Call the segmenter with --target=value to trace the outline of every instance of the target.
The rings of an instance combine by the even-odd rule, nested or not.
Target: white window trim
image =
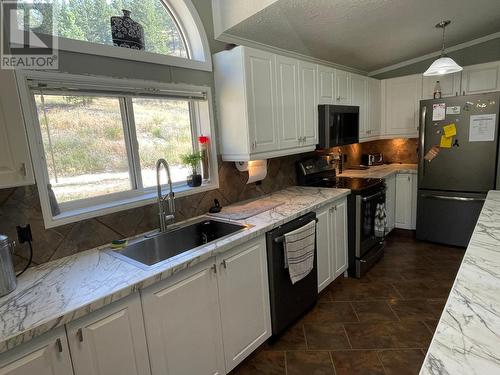
[[[212,71],[212,62],[208,40],[203,24],[191,0],[157,0],[163,1],[177,24],[187,45],[186,48],[190,57],[186,58],[130,49],[60,37],[58,39],[58,46],[59,50],[136,61],[186,68],[205,71]]]
[[[210,138],[210,179],[206,181],[199,187],[192,188],[182,184],[174,184],[174,192],[178,198],[219,188],[217,155],[212,96],[211,87],[180,84],[165,84],[151,81],[109,78],[110,77],[89,76],[37,71],[16,71],[16,76],[29,143],[32,162],[38,189],[45,227],[50,228],[83,220],[151,204],[157,202],[156,187],[148,188],[141,191],[129,191],[114,193],[98,198],[96,204],[86,207],[76,208],[53,217],[50,206],[47,187],[49,180],[46,164],[43,160],[44,155],[43,144],[39,135],[39,126],[36,106],[27,80],[61,81],[70,82],[83,82],[87,85],[105,86],[112,87],[132,87],[140,89],[156,89],[186,92],[202,92],[206,94],[207,100],[193,105],[194,124],[198,127],[198,134],[202,133]],[[166,194],[166,184],[162,187]],[[112,198],[107,201],[105,197]]]

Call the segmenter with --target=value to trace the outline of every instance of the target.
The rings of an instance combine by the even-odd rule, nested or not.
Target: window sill
[[[55,217],[45,218],[45,228],[52,228],[63,225],[110,214],[131,209],[153,204],[157,202],[157,194],[156,191],[139,194],[133,197],[88,207],[63,212]],[[174,191],[176,198],[192,195],[216,189],[219,187],[218,183],[212,182],[207,182],[198,187],[190,187],[185,185],[174,187]],[[169,193],[164,189],[164,193]]]

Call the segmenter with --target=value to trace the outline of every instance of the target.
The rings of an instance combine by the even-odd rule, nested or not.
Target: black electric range
[[[326,156],[319,156],[301,161],[297,163],[297,170],[298,184],[302,186],[308,186],[330,188],[341,188],[350,189],[351,193],[348,197],[348,253],[349,263],[348,272],[349,276],[359,278],[371,268],[383,255],[385,230],[380,230],[380,220],[379,213],[385,209],[385,184],[383,179],[335,176],[335,161],[330,155]]]

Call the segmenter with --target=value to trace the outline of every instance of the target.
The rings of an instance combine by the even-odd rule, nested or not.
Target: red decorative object
[[[205,144],[209,142],[209,138],[206,136],[202,136],[204,135],[198,137],[198,139],[199,143],[201,144]]]

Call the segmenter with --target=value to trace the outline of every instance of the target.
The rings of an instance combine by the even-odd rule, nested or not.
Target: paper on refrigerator
[[[496,125],[496,114],[483,114],[479,115],[470,115],[469,140],[471,142],[495,141]]]

